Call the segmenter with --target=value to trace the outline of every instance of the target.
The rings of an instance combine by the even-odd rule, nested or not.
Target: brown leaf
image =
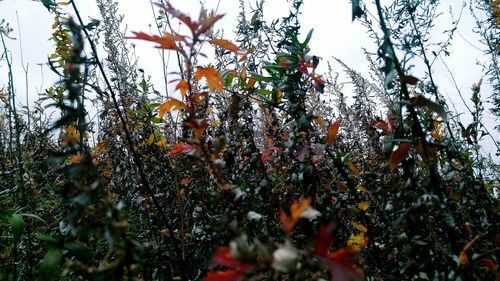
[[[329,127],[326,139],[326,143],[329,144],[333,142],[333,141],[336,137],[338,133],[341,122],[342,121],[338,120],[335,122]]]
[[[405,159],[408,154],[411,147],[411,143],[401,143],[398,148],[394,151],[393,152],[390,158],[390,169],[393,170],[397,168],[401,162]]]
[[[427,109],[436,113],[446,122],[447,120],[447,114],[443,107],[436,103],[428,99],[421,95],[419,95],[411,99],[411,103],[415,106],[420,107],[426,107]]]
[[[401,82],[412,85],[416,85],[419,80],[419,79],[413,76],[409,75],[410,76],[402,76],[401,78]]]

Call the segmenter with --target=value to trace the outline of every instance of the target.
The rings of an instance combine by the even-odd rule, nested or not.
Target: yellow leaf
[[[195,73],[195,80],[199,81],[202,77],[205,77],[207,81],[208,86],[211,91],[213,91],[217,90],[218,92],[222,93],[223,89],[223,86],[224,82],[220,73],[212,67],[205,68],[203,67],[198,67]]]
[[[369,192],[365,187],[361,186],[357,186],[356,189],[357,191],[369,193]]]
[[[364,211],[368,209],[370,205],[369,202],[363,201],[364,202],[360,202],[358,205],[358,209],[362,210]]]
[[[355,228],[361,232],[366,233],[368,230],[365,226],[358,222],[354,221],[351,222],[351,223]]]
[[[166,112],[170,112],[171,110],[175,108],[178,109],[182,109],[186,108],[186,105],[177,99],[171,98],[166,102],[159,106],[159,117],[162,119]]]
[[[164,138],[161,139],[157,142],[156,143],[157,146],[162,147],[166,147],[168,143],[168,140]]]
[[[155,139],[155,136],[153,132],[152,135],[151,133],[147,140],[147,142],[150,146],[154,141]]]
[[[353,174],[358,175],[359,175],[360,172],[358,168],[351,162],[350,161],[347,165],[347,166],[351,171]]]
[[[360,233],[356,235],[352,234],[351,234],[347,242],[347,245],[358,251],[359,251],[363,248],[365,248],[368,244],[368,239],[363,232]]]
[[[238,46],[231,42],[231,41],[223,39],[215,39],[208,41],[212,44],[216,45],[232,52],[240,52],[241,50]]]

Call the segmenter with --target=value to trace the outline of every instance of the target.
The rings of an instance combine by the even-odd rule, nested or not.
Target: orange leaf
[[[219,72],[212,67],[205,68],[203,67],[198,67],[195,73],[195,80],[199,80],[203,77],[207,78],[207,83],[210,90],[213,91],[217,90],[218,92],[222,93],[223,87],[223,80]]]
[[[461,251],[459,255],[459,260],[461,265],[465,265],[468,264],[469,260],[466,253],[467,252]]]
[[[311,200],[309,199],[304,199],[300,201],[301,202],[295,201],[290,207],[290,212],[291,216],[289,217],[284,210],[280,210],[279,218],[287,235],[289,235],[300,218],[301,214],[309,207]]]
[[[187,91],[189,88],[189,83],[187,81],[183,80],[181,80],[176,86],[175,90],[180,90],[182,96],[186,96],[187,92]]]
[[[341,122],[342,121],[338,120],[335,122],[329,127],[326,139],[326,143],[328,144],[333,142],[333,141],[336,137],[338,133]]]
[[[231,42],[231,41],[223,39],[214,39],[209,41],[211,43],[232,52],[240,52],[241,50],[238,46]]]
[[[405,159],[408,154],[411,147],[411,143],[401,143],[398,148],[394,151],[392,153],[390,159],[390,169],[393,170],[397,168],[401,162]]]
[[[166,33],[163,36],[149,35],[145,33],[141,32],[133,32],[135,35],[135,37],[125,37],[128,39],[137,39],[155,42],[158,44],[156,47],[157,48],[163,49],[178,50],[178,47],[176,43],[178,41],[184,41],[185,43],[185,37],[183,36]]]
[[[186,105],[180,101],[176,99],[172,98],[170,98],[170,100],[162,104],[159,108],[159,117],[162,119],[166,112],[170,112],[173,108],[182,109],[186,108]]]
[[[190,183],[190,179],[189,177],[185,177],[180,181],[181,185],[188,185]]]

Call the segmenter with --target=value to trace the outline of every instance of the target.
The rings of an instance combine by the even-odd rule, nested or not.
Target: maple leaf
[[[136,39],[154,42],[158,44],[155,48],[174,50],[178,50],[177,41],[181,41],[185,42],[185,37],[180,35],[176,35],[168,33],[163,34],[163,36],[149,35],[143,32],[131,32],[135,34],[135,37],[126,37],[124,38],[131,39]]]
[[[175,108],[178,109],[182,109],[186,108],[186,105],[182,102],[178,100],[173,98],[169,98],[169,101],[166,102],[159,106],[159,117],[162,119],[166,112],[170,112],[171,110]]]
[[[351,234],[347,242],[347,245],[357,251],[359,251],[363,248],[365,248],[368,244],[368,239],[365,235],[365,233],[361,232],[362,233],[355,234]]]
[[[299,202],[296,199],[295,201],[290,207],[290,214],[291,216],[289,217],[284,210],[280,210],[279,217],[281,223],[287,235],[289,235],[300,218],[303,212],[310,207],[310,204],[311,200],[307,198],[308,199],[304,199]]]
[[[326,143],[332,143],[333,141],[336,137],[338,133],[341,122],[342,121],[338,120],[332,124],[328,129],[328,131],[326,139]]]
[[[411,143],[401,143],[398,148],[394,151],[392,153],[390,159],[390,169],[393,170],[397,168],[401,162],[405,159],[408,154],[411,147]]]
[[[237,53],[241,51],[241,49],[236,45],[230,41],[229,40],[221,39],[214,39],[209,41],[211,44],[216,45],[225,49],[229,51]]]
[[[181,80],[176,86],[175,90],[180,90],[182,96],[186,96],[187,92],[187,91],[189,88],[189,83],[187,81],[183,80]]]
[[[223,84],[224,82],[220,73],[212,67],[205,68],[203,67],[198,67],[195,73],[195,77],[194,78],[198,81],[203,77],[207,78],[207,83],[210,90],[213,91],[217,90],[218,92],[222,93],[223,89]]]

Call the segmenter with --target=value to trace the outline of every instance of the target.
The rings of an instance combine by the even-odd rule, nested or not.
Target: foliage
[[[432,61],[448,50],[458,25],[455,21],[446,41],[431,43],[431,33],[439,1],[395,1],[387,8],[375,0],[376,19],[370,18],[365,2],[352,0],[352,19],[362,21],[379,46],[376,54],[365,51],[370,70],[368,77],[340,60],[336,61],[354,88],[348,99],[331,63],[327,73],[320,73],[321,58],[312,54],[308,44],[314,39],[313,29],[303,36],[300,24],[301,0],[292,0],[289,16],[267,23],[263,16],[263,1],[249,6],[242,0],[235,40],[228,40],[214,27],[223,16],[203,9],[195,19],[164,1],[153,7],[159,11],[155,21],[159,34],[122,32],[117,2],[96,0],[102,20],[84,24],[75,3],[42,1],[54,18],[53,33],[54,53],[49,56],[49,66],[61,81],[46,90],[25,122],[16,105],[13,77],[9,73],[7,88],[0,91],[0,184],[0,277],[4,280],[363,280],[498,280],[499,219],[498,198],[498,165],[480,153],[481,139],[489,134],[482,122],[484,112],[482,80],[472,86],[472,123],[465,125],[448,108],[433,75]],[[167,93],[157,92],[131,50],[130,40],[148,41],[161,51]],[[165,52],[176,53],[178,69],[166,69]],[[421,61],[427,70],[425,77],[412,76],[412,67]],[[43,118],[41,112],[49,107],[60,115],[55,119]],[[495,62],[491,63],[486,74],[495,87]],[[97,44],[101,44],[107,55],[105,62],[99,58]],[[497,26],[492,25],[479,33],[486,39]],[[0,32],[7,40],[10,27],[2,22]],[[69,18],[64,9],[74,8],[76,20]],[[89,104],[97,110],[97,119],[90,118]],[[179,30],[172,28],[172,22],[182,24]],[[11,61],[4,55],[7,67]]]

